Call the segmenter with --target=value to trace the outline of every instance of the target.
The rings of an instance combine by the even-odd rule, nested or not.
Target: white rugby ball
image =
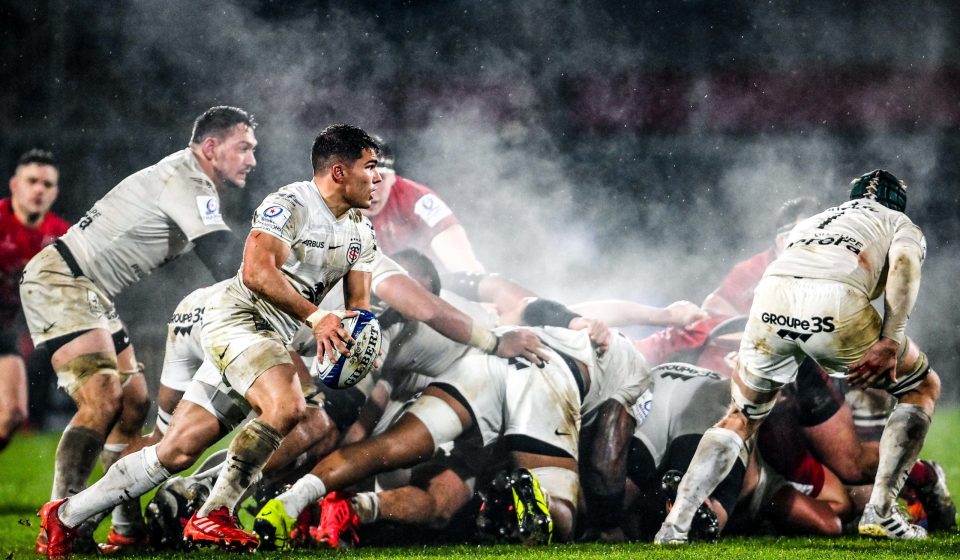
[[[332,362],[325,354],[322,360],[316,360],[314,376],[319,378],[326,386],[337,389],[342,389],[352,387],[366,376],[373,368],[380,351],[382,338],[380,325],[375,315],[366,309],[354,309],[359,315],[342,319],[341,324],[356,342],[347,346],[350,351],[350,355],[346,356],[335,350],[336,359]]]

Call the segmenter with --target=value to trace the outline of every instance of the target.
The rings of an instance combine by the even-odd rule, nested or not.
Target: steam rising
[[[765,249],[772,239],[776,209],[788,198],[815,194],[827,205],[844,200],[850,178],[881,166],[910,184],[908,212],[925,230],[930,248],[921,299],[909,328],[940,370],[953,369],[957,344],[945,334],[958,324],[952,289],[960,264],[950,250],[959,235],[956,220],[937,216],[945,191],[937,187],[954,152],[934,126],[912,126],[911,83],[905,82],[903,96],[865,98],[880,111],[890,103],[901,104],[906,126],[896,119],[858,121],[852,133],[837,134],[834,122],[784,118],[788,126],[741,131],[718,126],[731,111],[755,112],[774,97],[793,93],[756,83],[757,98],[739,98],[740,107],[714,101],[725,72],[779,73],[810,72],[831,81],[883,66],[889,72],[936,70],[957,55],[945,3],[929,1],[903,6],[895,1],[852,12],[848,3],[816,14],[791,4],[739,2],[713,6],[695,2],[626,8],[602,2],[562,3],[547,1],[427,3],[424,7],[291,2],[284,8],[250,0],[211,3],[173,0],[117,4],[117,21],[95,20],[119,37],[109,73],[122,78],[131,102],[106,119],[131,131],[142,117],[157,131],[147,156],[116,171],[116,180],[184,145],[191,118],[212,104],[234,104],[252,111],[259,119],[259,166],[242,197],[233,195],[226,213],[242,236],[249,212],[269,191],[310,174],[308,151],[315,132],[332,122],[350,122],[379,133],[396,147],[399,174],[433,187],[457,212],[488,270],[502,272],[542,294],[571,302],[592,298],[626,298],[661,306],[679,298],[701,302],[733,264]],[[648,72],[663,72],[692,87],[660,94],[690,113],[678,128],[594,127],[578,98],[591,85],[631,75],[641,86]],[[150,345],[162,343],[162,317],[187,290],[180,279],[186,265],[180,264],[133,289],[120,308],[145,310],[126,314]],[[827,108],[833,99],[804,99],[816,86],[781,105]],[[83,192],[85,208],[110,186]],[[628,102],[610,93],[610,106]]]

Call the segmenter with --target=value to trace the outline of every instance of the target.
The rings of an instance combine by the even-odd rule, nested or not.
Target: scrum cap
[[[885,170],[877,169],[854,179],[851,183],[850,199],[867,198],[875,200],[885,207],[904,213],[907,199],[906,195],[907,185],[892,174]]]

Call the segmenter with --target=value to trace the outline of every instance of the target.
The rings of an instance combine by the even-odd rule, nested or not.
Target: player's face
[[[394,171],[381,168],[380,171],[383,181],[377,187],[372,194],[370,202],[370,206],[362,211],[364,215],[371,217],[375,216],[381,212],[388,200],[393,186],[396,181],[396,175]]]
[[[234,126],[222,141],[216,141],[212,162],[216,173],[221,182],[229,183],[241,188],[245,186],[248,174],[254,169],[256,162],[254,153],[257,143],[253,129],[241,123]]]
[[[344,184],[344,199],[353,208],[365,209],[370,207],[372,198],[382,180],[377,167],[378,160],[375,152],[370,149],[364,149],[363,154],[349,169],[349,173]]]
[[[31,220],[37,220],[49,211],[58,194],[58,170],[51,165],[32,163],[18,167],[14,176],[10,181],[12,203],[15,209],[29,216]]]

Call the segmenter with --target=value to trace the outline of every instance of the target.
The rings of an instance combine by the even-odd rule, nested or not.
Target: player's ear
[[[346,175],[345,166],[341,163],[336,163],[331,166],[331,174],[335,182],[342,182]]]
[[[215,149],[218,145],[218,141],[216,137],[211,135],[204,138],[201,143],[201,151],[206,159],[212,161],[215,157]]]

